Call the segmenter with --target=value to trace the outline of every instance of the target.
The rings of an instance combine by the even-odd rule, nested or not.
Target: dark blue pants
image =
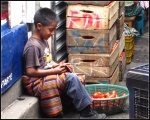
[[[85,88],[80,81],[77,75],[70,73],[69,73],[66,78],[66,83],[65,88],[63,92],[63,94],[67,95],[72,102],[75,107],[77,110],[78,111],[82,110],[84,108],[92,102],[92,100],[89,95]]]

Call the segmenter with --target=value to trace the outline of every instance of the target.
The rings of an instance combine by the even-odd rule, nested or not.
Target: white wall
[[[9,21],[9,27],[12,28],[23,22],[23,23],[27,23],[28,25],[28,38],[31,37],[32,34],[35,28],[33,22],[33,18],[35,13],[38,9],[42,7],[46,7],[51,8],[52,1],[9,1],[8,4],[9,19],[8,23]],[[48,42],[51,47],[51,37],[48,41]]]

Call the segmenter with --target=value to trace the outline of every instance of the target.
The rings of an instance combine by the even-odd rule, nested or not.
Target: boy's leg
[[[69,73],[66,78],[65,90],[64,88],[64,90],[67,95],[71,98],[72,98],[73,101],[72,101],[77,110],[79,111],[86,107],[87,106],[92,102],[92,100],[89,95],[85,88],[84,88],[76,74],[70,73]]]
[[[107,116],[104,114],[99,114],[90,107],[90,102],[91,104],[92,100],[89,95],[85,88],[84,87],[76,74],[70,73],[69,73],[66,78],[66,82],[65,86],[64,91],[71,99],[72,97],[72,101],[75,107],[79,112],[80,110],[80,119],[103,119]]]

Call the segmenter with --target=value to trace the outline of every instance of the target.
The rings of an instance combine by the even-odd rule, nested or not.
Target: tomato
[[[125,92],[124,94],[123,92],[122,96],[126,96]]]
[[[112,94],[117,94],[115,90],[112,90]]]
[[[116,98],[117,96],[117,94],[115,90],[112,90],[110,97],[111,98]]]
[[[93,95],[93,98],[99,98],[100,97],[100,93],[99,95],[96,91]]]
[[[111,98],[116,98],[116,95],[114,94],[112,94],[108,97]]]
[[[103,94],[101,92],[97,92],[99,94]]]
[[[104,98],[109,98],[110,95],[108,91],[107,93],[104,93]]]
[[[102,96],[101,92],[94,92],[93,94],[93,98],[102,98]]]
[[[105,98],[103,93],[102,95],[101,93],[101,97],[99,98]]]
[[[93,98],[93,95],[89,96],[92,98]]]

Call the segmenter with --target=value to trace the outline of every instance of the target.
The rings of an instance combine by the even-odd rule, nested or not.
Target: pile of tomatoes
[[[93,104],[95,108],[99,108],[100,107],[104,110],[106,110],[106,108],[110,110],[112,110],[112,108],[117,107],[122,108],[123,103],[124,105],[124,99],[125,101],[124,97],[123,99],[110,100],[108,99],[107,101],[107,98],[117,98],[118,96],[117,92],[114,90],[113,90],[110,92],[103,93],[99,91],[93,93],[90,97],[93,98],[98,98],[99,99],[100,98],[104,100],[94,100],[92,104],[90,105],[93,106]],[[123,95],[122,93],[122,96],[126,96],[125,92]],[[105,100],[103,99],[106,98]]]
[[[118,97],[117,92],[114,90],[113,90],[110,92],[103,93],[99,91],[93,93],[90,97],[93,98],[114,98]],[[121,95],[123,96],[127,95],[125,94],[125,93]]]

